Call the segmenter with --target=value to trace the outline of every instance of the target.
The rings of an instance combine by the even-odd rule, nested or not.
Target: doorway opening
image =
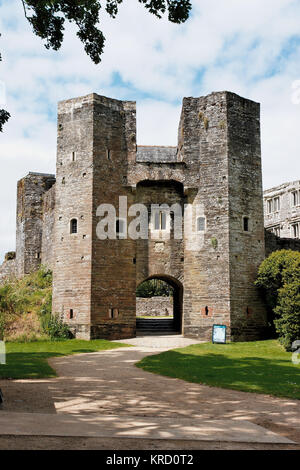
[[[136,296],[136,310],[137,314],[136,323],[138,336],[143,335],[180,334],[182,331],[182,303],[183,291],[182,284],[177,280],[169,276],[161,275],[156,275],[145,280],[137,287]]]

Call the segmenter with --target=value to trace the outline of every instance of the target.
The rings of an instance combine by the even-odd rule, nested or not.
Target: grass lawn
[[[88,353],[124,347],[128,347],[128,345],[120,343],[115,343],[104,340],[97,340],[87,341],[75,340],[55,341],[40,341],[28,343],[22,343],[6,342],[6,360],[7,364],[3,365],[0,364],[0,379],[31,379],[51,377],[55,377],[56,373],[47,362],[47,359],[51,357],[64,356],[83,353]]]
[[[146,371],[180,379],[191,382],[229,389],[266,394],[282,397],[287,397],[300,400],[300,365],[293,365],[291,358],[291,354],[284,351],[277,341],[259,341],[261,342],[233,343],[225,345],[199,344],[180,349],[171,350],[157,355],[145,358],[136,365]]]

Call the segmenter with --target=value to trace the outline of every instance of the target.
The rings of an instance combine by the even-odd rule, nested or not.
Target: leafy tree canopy
[[[105,8],[106,12],[114,19],[118,13],[119,5],[123,3],[123,0],[21,0],[23,5],[25,16],[31,25],[34,33],[45,41],[45,48],[58,50],[63,43],[65,26],[66,21],[77,24],[78,30],[77,34],[84,46],[86,52],[95,64],[99,64],[104,48],[105,38],[99,26],[99,19],[101,8]],[[136,0],[140,3],[151,13],[160,19],[167,12],[169,21],[179,24],[184,22],[188,19],[192,6],[190,0]],[[8,121],[10,114],[6,111],[0,108],[0,132],[2,132],[3,125]]]
[[[270,316],[269,319],[279,337],[280,341],[287,350],[291,348],[293,341],[300,340],[300,253],[292,250],[280,250],[272,253],[261,265],[259,269],[256,285],[264,292]]]

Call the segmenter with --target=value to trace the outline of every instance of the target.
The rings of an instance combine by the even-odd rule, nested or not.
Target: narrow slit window
[[[116,222],[116,234],[119,238],[120,237],[125,235],[125,221],[121,219],[117,219]]]
[[[244,217],[243,220],[243,226],[244,232],[249,232],[249,219],[248,217]]]
[[[167,216],[166,212],[162,211],[160,211],[155,213],[155,219],[154,224],[155,230],[166,230],[167,226]]]
[[[73,309],[70,309],[70,314],[69,315],[70,319],[73,319],[74,317],[74,313]]]
[[[74,150],[71,155],[71,161],[74,162],[76,161],[76,153]]]
[[[78,232],[78,224],[77,219],[72,219],[70,225],[70,233],[73,234],[77,234]]]
[[[111,152],[108,148],[106,152],[107,160],[111,160]]]

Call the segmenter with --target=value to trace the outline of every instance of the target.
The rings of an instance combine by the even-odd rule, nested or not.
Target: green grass
[[[181,379],[189,382],[205,384],[211,386],[248,392],[252,392],[296,399],[300,399],[300,365],[293,365],[291,358],[291,353],[285,352],[277,341],[260,341],[262,342],[232,343],[225,345],[199,344],[180,349],[171,350],[157,355],[145,358],[136,365],[148,372]]]
[[[78,340],[66,340],[62,341],[40,341],[29,343],[22,343],[6,342],[6,365],[0,365],[0,379],[33,379],[51,377],[55,377],[56,373],[47,362],[48,358],[60,356],[64,356],[83,353],[88,353],[124,347],[128,347],[128,345],[120,343],[115,343],[104,340],[94,340],[90,341]]]

